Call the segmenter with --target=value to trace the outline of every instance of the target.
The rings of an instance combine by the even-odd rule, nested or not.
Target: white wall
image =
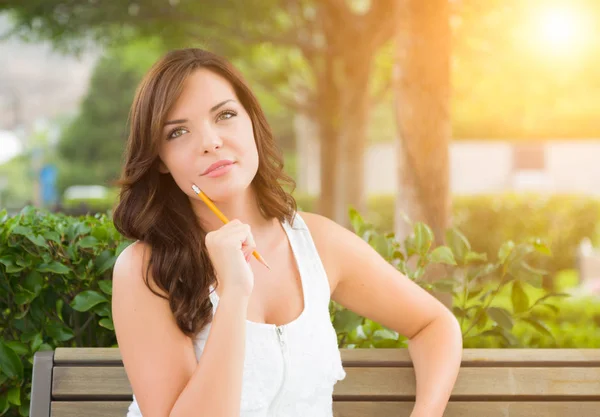
[[[515,142],[482,140],[476,141],[454,141],[450,147],[450,175],[452,192],[466,194],[514,191],[574,192],[600,195],[600,139],[598,140],[565,140],[549,141],[544,144],[545,166],[541,171],[521,171],[517,172],[513,170],[513,146]],[[395,142],[370,146],[365,156],[365,185],[368,194],[394,193],[397,187],[397,151]],[[318,145],[314,140],[298,142],[298,190],[315,194],[319,193],[319,153]]]

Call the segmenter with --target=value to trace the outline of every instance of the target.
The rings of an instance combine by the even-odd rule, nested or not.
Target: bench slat
[[[600,402],[449,402],[443,417],[457,417],[474,416],[497,417],[564,417],[570,415],[592,416],[597,414],[600,407]],[[334,417],[365,417],[369,416],[386,417],[409,417],[414,403],[410,402],[335,402],[334,407]]]
[[[600,367],[600,349],[464,349],[462,367],[506,366],[521,367],[541,366],[548,367],[577,367],[581,366]],[[345,366],[364,366],[369,367],[384,366],[413,367],[407,349],[340,349],[341,355]],[[122,366],[121,356],[118,348],[57,348],[55,354],[55,364],[78,364],[85,365],[91,363],[110,366]]]
[[[114,417],[124,417],[126,414],[131,401],[100,401],[78,402],[69,402],[53,401],[51,404],[51,412],[50,417]]]
[[[600,402],[482,402],[450,402],[445,413],[445,417],[483,416],[490,417],[563,417],[567,415],[573,415],[592,416],[600,410]],[[398,417],[408,417],[413,407],[413,402],[335,402],[334,407],[334,417],[361,417],[372,416],[385,417],[389,416]],[[125,401],[121,402],[52,402],[51,417],[123,417],[126,413],[130,402]]]
[[[600,368],[465,368],[461,369],[453,393],[453,400],[466,399],[470,400],[483,399],[506,400],[510,399],[533,400],[542,399],[566,400],[570,397],[573,399],[600,400]],[[132,393],[124,368],[116,367],[55,367],[53,377],[53,399],[84,399],[91,400],[104,397],[115,399],[127,399]],[[347,377],[336,384],[334,394],[337,400],[369,400],[377,398],[392,400],[410,400],[414,398],[416,388],[414,370],[409,368],[352,368],[346,367]]]
[[[552,397],[565,398],[571,396],[576,398],[589,397],[600,400],[600,368],[461,368],[453,393],[455,399],[496,399],[520,398],[525,399],[541,399]],[[346,368],[347,377],[336,385],[335,394],[339,396],[372,397],[401,397],[396,399],[414,398],[416,387],[414,370],[403,368]]]

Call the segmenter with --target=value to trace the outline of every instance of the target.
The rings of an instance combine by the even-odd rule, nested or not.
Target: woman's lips
[[[210,171],[206,174],[204,176],[212,178],[219,177],[224,175],[231,171],[233,168],[234,163],[229,164],[223,165]]]

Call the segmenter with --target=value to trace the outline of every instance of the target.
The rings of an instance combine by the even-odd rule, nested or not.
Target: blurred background
[[[460,228],[477,251],[495,255],[503,241],[538,236],[547,240],[554,254],[546,266],[552,276],[600,292],[600,236],[600,2],[589,0],[402,0],[193,1],[189,0],[5,0],[0,2],[0,206],[15,214],[28,204],[73,215],[110,211],[118,195],[111,182],[118,177],[127,133],[127,115],[137,83],[152,63],[169,49],[195,45],[226,56],[242,71],[258,94],[285,157],[287,171],[298,181],[294,193],[301,208],[325,215],[349,226],[348,207],[356,207],[376,228],[403,236],[411,232],[403,217],[427,222],[439,244],[450,225]]]

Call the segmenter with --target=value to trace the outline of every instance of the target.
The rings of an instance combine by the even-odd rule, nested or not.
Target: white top
[[[304,309],[298,318],[287,324],[279,326],[246,320],[246,344],[242,388],[240,417],[332,417],[332,394],[335,383],[345,377],[337,342],[337,335],[332,325],[329,312],[330,288],[326,273],[308,228],[297,212],[292,226],[286,220],[282,224],[289,240],[299,269],[304,295]],[[210,330],[210,323],[196,335],[194,342],[196,357],[200,359]],[[134,396],[127,417],[142,417]],[[213,315],[220,301],[214,288],[210,295],[213,306]]]

